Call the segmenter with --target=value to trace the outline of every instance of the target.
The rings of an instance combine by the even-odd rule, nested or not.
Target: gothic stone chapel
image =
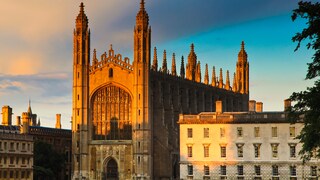
[[[84,11],[84,6],[82,2],[74,30],[73,67],[73,100],[72,129],[73,179],[179,179],[179,131],[178,127],[179,114],[197,114],[201,112],[215,112],[215,101],[221,100],[223,105],[223,111],[247,111],[249,98],[249,65],[243,41],[239,53],[232,85],[230,85],[229,72],[226,73],[226,81],[224,82],[221,68],[217,78],[214,66],[210,83],[209,81],[208,64],[205,68],[204,81],[201,80],[201,69],[193,43],[187,59],[186,67],[182,56],[180,71],[177,75],[175,55],[173,53],[171,71],[167,67],[166,53],[164,50],[162,67],[158,69],[157,49],[153,49],[153,60],[151,65],[151,28],[149,24],[149,17],[144,6],[144,0],[141,0],[140,9],[136,16],[136,23],[133,30],[134,36],[133,63],[128,58],[116,53],[112,47],[98,58],[94,49],[91,61],[90,51],[90,31],[88,27],[88,19]]]

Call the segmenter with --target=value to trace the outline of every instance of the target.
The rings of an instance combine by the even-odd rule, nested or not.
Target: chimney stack
[[[287,111],[291,106],[291,100],[289,99],[285,99],[284,102],[284,111]]]
[[[29,126],[30,120],[29,113],[27,112],[23,112],[22,115],[22,128],[20,128],[21,134],[25,134],[29,133]]]
[[[249,112],[256,112],[256,101],[254,100],[250,100],[249,103]]]
[[[11,126],[12,124],[12,109],[11,107],[6,105],[7,106],[3,106],[2,109],[2,125],[7,126]]]
[[[261,102],[257,102],[256,105],[256,112],[263,112],[263,103]]]
[[[216,101],[216,113],[222,113],[223,111],[223,105],[221,100],[217,100],[219,101]]]
[[[16,116],[16,125],[19,126],[21,125],[21,116]]]
[[[55,128],[57,129],[61,129],[61,114],[56,114],[56,123]]]

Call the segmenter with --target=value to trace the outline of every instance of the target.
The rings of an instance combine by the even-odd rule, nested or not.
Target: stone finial
[[[175,76],[177,75],[176,70],[176,66],[175,57],[175,53],[173,53],[172,58],[172,62],[171,73],[174,77]]]
[[[199,60],[196,67],[195,80],[195,81],[200,83],[201,81],[201,69],[200,62]]]
[[[184,62],[184,58],[182,55],[181,60],[180,73],[180,77],[183,78],[185,78],[185,73]]]
[[[236,77],[236,73],[234,73],[233,78],[233,87],[232,88],[233,92],[237,92],[237,84]]]
[[[146,8],[144,7],[145,3],[144,0],[141,0],[140,5],[140,10],[144,10]]]
[[[213,66],[212,75],[212,81],[211,85],[215,87],[216,87],[217,83],[216,79],[215,66]]]
[[[209,79],[208,68],[208,64],[206,64],[205,67],[205,71],[204,84],[208,85],[209,83]]]
[[[218,87],[221,88],[223,88],[223,77],[222,68],[220,68],[219,82],[219,83]]]
[[[247,54],[245,50],[245,44],[243,40],[241,43],[241,48],[238,54],[238,61],[247,61]]]
[[[229,72],[227,69],[226,76],[226,81],[225,88],[226,90],[230,90],[230,83]]]
[[[155,46],[154,48],[154,53],[153,60],[152,69],[153,71],[157,71],[158,69],[157,53],[157,49]]]
[[[167,71],[167,61],[166,54],[166,50],[164,50],[163,57],[162,70],[163,73],[167,73],[168,69]]]
[[[82,1],[79,7],[80,7],[80,9],[79,13],[76,19],[76,21],[78,25],[78,27],[85,26],[83,27],[87,27],[88,23],[88,20],[86,15],[84,11],[84,5]]]

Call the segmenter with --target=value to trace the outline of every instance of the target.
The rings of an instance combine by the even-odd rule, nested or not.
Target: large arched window
[[[91,110],[93,129],[93,138],[96,140],[131,140],[132,138],[131,110],[131,104],[132,106],[131,98],[128,92],[116,86],[108,86],[98,89],[94,94],[91,101]]]

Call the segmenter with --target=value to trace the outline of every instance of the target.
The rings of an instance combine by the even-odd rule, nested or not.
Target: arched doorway
[[[104,178],[102,179],[107,180],[119,180],[118,171],[118,166],[116,161],[112,158],[110,159],[106,162],[106,163],[104,167]]]

